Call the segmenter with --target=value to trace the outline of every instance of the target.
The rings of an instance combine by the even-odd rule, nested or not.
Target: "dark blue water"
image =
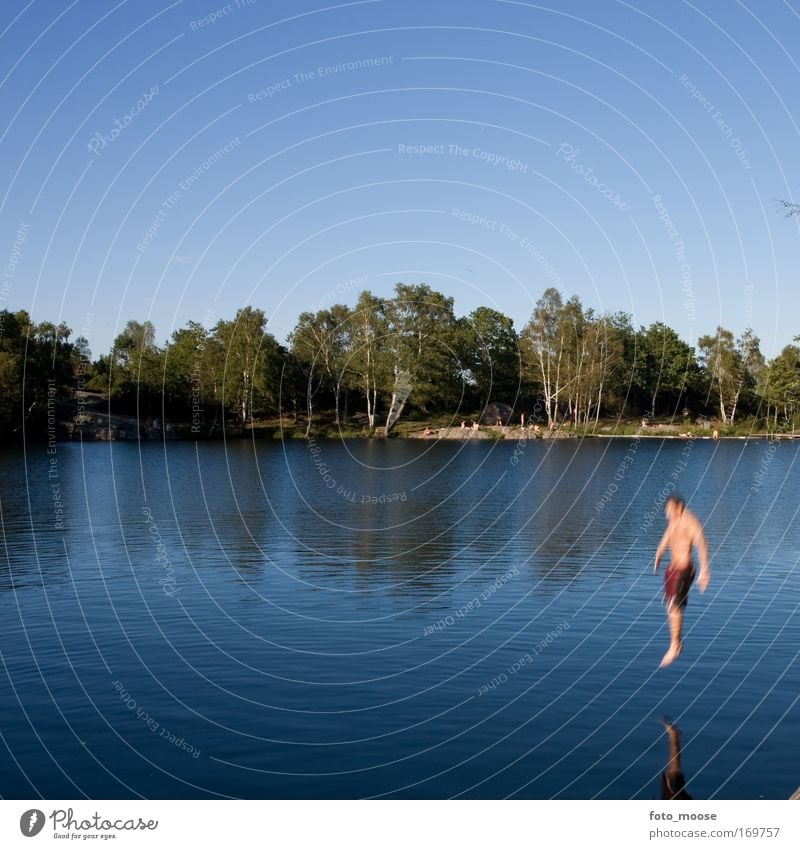
[[[800,672],[798,447],[795,443],[595,440],[521,444],[412,442],[167,444],[62,444],[52,456],[42,448],[0,453],[2,548],[0,567],[0,794],[5,797],[402,797],[657,798],[668,745],[658,718],[666,713],[682,730],[683,773],[694,798],[786,798],[800,783]],[[712,555],[712,582],[704,596],[693,589],[686,615],[684,654],[669,670],[657,669],[667,643],[659,579],[652,575],[652,556],[664,526],[657,498],[671,487],[679,488],[704,523]]]

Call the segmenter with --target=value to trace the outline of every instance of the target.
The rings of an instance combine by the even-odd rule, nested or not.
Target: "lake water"
[[[798,443],[598,440],[446,444],[406,441],[70,444],[0,452],[3,551],[0,572],[0,796],[13,798],[382,797],[657,798],[668,745],[658,718],[666,714],[681,728],[687,791],[696,798],[787,798],[800,784],[800,620]],[[652,557],[664,526],[658,497],[674,486],[705,524],[712,557],[712,581],[705,595],[693,589],[686,613],[683,656],[668,670],[657,669],[667,643],[660,578],[652,575]]]

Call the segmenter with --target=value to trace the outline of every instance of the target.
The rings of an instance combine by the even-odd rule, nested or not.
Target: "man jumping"
[[[695,577],[691,554],[693,546],[698,549],[700,560],[700,574],[697,581],[698,586],[703,593],[708,585],[710,574],[708,566],[708,550],[702,528],[696,516],[688,509],[680,496],[671,494],[665,504],[664,510],[668,525],[655,553],[654,575],[657,571],[662,556],[668,547],[670,551],[670,562],[664,574],[664,595],[670,632],[670,645],[659,666],[668,667],[682,651],[682,630],[683,610],[687,604],[689,588]]]

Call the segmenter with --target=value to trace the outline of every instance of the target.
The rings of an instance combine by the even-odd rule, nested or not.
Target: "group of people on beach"
[[[532,421],[528,421],[527,430],[539,436],[542,432],[540,425]],[[479,430],[479,425],[477,421],[473,421],[468,425],[466,420],[461,420],[460,429],[465,430],[463,429]],[[504,428],[511,425],[503,422],[502,417],[497,417],[495,424],[496,427]],[[526,430],[526,417],[523,412],[520,417],[520,430]],[[550,424],[551,431],[556,428],[555,424]],[[426,428],[426,432],[430,429]]]

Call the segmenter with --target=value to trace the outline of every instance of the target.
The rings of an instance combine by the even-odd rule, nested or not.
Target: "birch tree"
[[[350,317],[350,355],[347,367],[353,376],[353,383],[365,400],[367,420],[370,430],[375,428],[379,389],[386,384],[390,368],[386,353],[387,335],[388,330],[386,321],[384,301],[366,290],[361,292],[357,303]]]
[[[702,361],[710,382],[710,392],[715,393],[718,403],[722,424],[733,424],[738,400],[742,385],[742,362],[732,332],[719,326],[715,335],[706,335],[697,340]]]
[[[522,334],[522,342],[527,350],[528,358],[531,368],[541,382],[544,405],[549,425],[553,423],[562,386],[562,368],[564,353],[563,326],[562,322],[563,300],[559,291],[553,287],[547,289],[536,303],[533,313]]]
[[[398,283],[395,288],[395,296],[386,303],[387,347],[393,362],[389,410],[384,431],[387,437],[402,414],[412,393],[416,402],[423,410],[435,399],[445,403],[449,401],[458,372],[454,333],[456,323],[453,308],[453,299],[433,290],[427,284],[413,285]]]

